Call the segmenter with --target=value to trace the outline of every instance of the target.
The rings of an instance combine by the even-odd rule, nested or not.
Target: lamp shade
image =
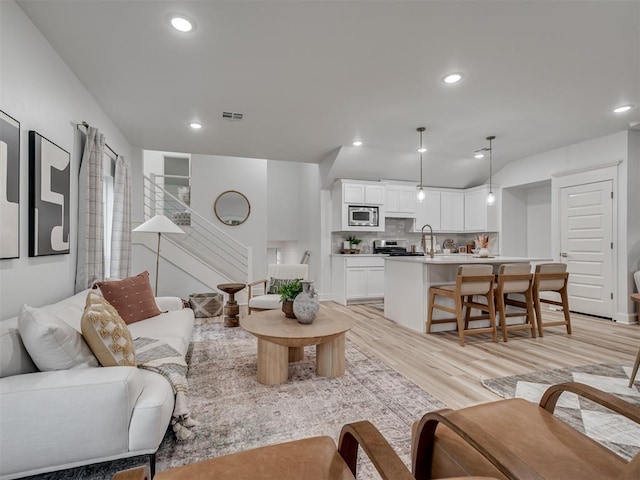
[[[185,232],[176,225],[164,215],[156,215],[132,230],[132,231],[136,232],[159,233],[179,233],[184,234]]]

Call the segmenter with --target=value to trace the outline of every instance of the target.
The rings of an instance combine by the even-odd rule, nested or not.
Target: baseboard
[[[621,313],[617,313],[614,318],[615,323],[628,324],[637,324],[638,322],[638,316],[635,314]]]

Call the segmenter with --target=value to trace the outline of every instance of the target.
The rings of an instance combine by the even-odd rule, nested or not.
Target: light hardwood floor
[[[382,311],[368,304],[343,306],[332,302],[322,302],[325,306],[352,316],[356,321],[355,327],[347,334],[347,338],[377,357],[451,408],[457,408],[500,399],[496,395],[483,387],[480,381],[484,378],[492,378],[567,367],[601,363],[624,363],[632,365],[640,346],[640,326],[619,324],[610,321],[572,313],[572,335],[567,335],[565,327],[553,327],[545,329],[545,337],[533,339],[525,331],[510,333],[508,342],[492,343],[490,335],[477,335],[469,338],[465,347],[459,347],[456,332],[437,333],[428,335],[415,332],[384,318]],[[545,309],[543,316],[557,316],[562,314]]]

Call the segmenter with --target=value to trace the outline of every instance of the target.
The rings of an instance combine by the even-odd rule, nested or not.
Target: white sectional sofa
[[[133,367],[89,367],[41,372],[36,367],[23,344],[18,329],[18,317],[0,322],[0,479],[4,480],[121,458],[142,455],[150,455],[153,469],[156,452],[170,422],[174,404],[174,394],[168,381],[159,374]],[[160,297],[155,300],[163,314],[127,325],[133,338],[148,337],[163,340],[185,356],[188,350],[194,322],[192,309],[183,309],[181,299],[173,297]],[[79,332],[87,290],[54,304],[39,307],[56,315]]]

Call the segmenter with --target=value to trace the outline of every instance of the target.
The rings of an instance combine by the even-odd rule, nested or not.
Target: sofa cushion
[[[113,306],[104,298],[91,292],[87,295],[86,306],[81,321],[82,334],[101,365],[106,366],[136,366],[135,346],[127,326]]]
[[[18,324],[20,335],[27,351],[40,371],[63,370],[78,367],[98,367],[98,362],[78,331],[74,329],[62,320],[52,313],[42,309],[38,309],[23,305],[18,316]]]
[[[165,342],[185,356],[188,350],[189,345],[194,322],[194,315],[191,309],[181,309],[183,310],[169,311],[162,314],[162,315],[128,325],[129,330],[133,338],[144,337],[157,339]]]
[[[129,277],[122,280],[101,282],[97,283],[104,297],[117,311],[121,318],[128,324],[162,314],[156,303],[149,280],[149,273],[146,271],[135,276]]]

